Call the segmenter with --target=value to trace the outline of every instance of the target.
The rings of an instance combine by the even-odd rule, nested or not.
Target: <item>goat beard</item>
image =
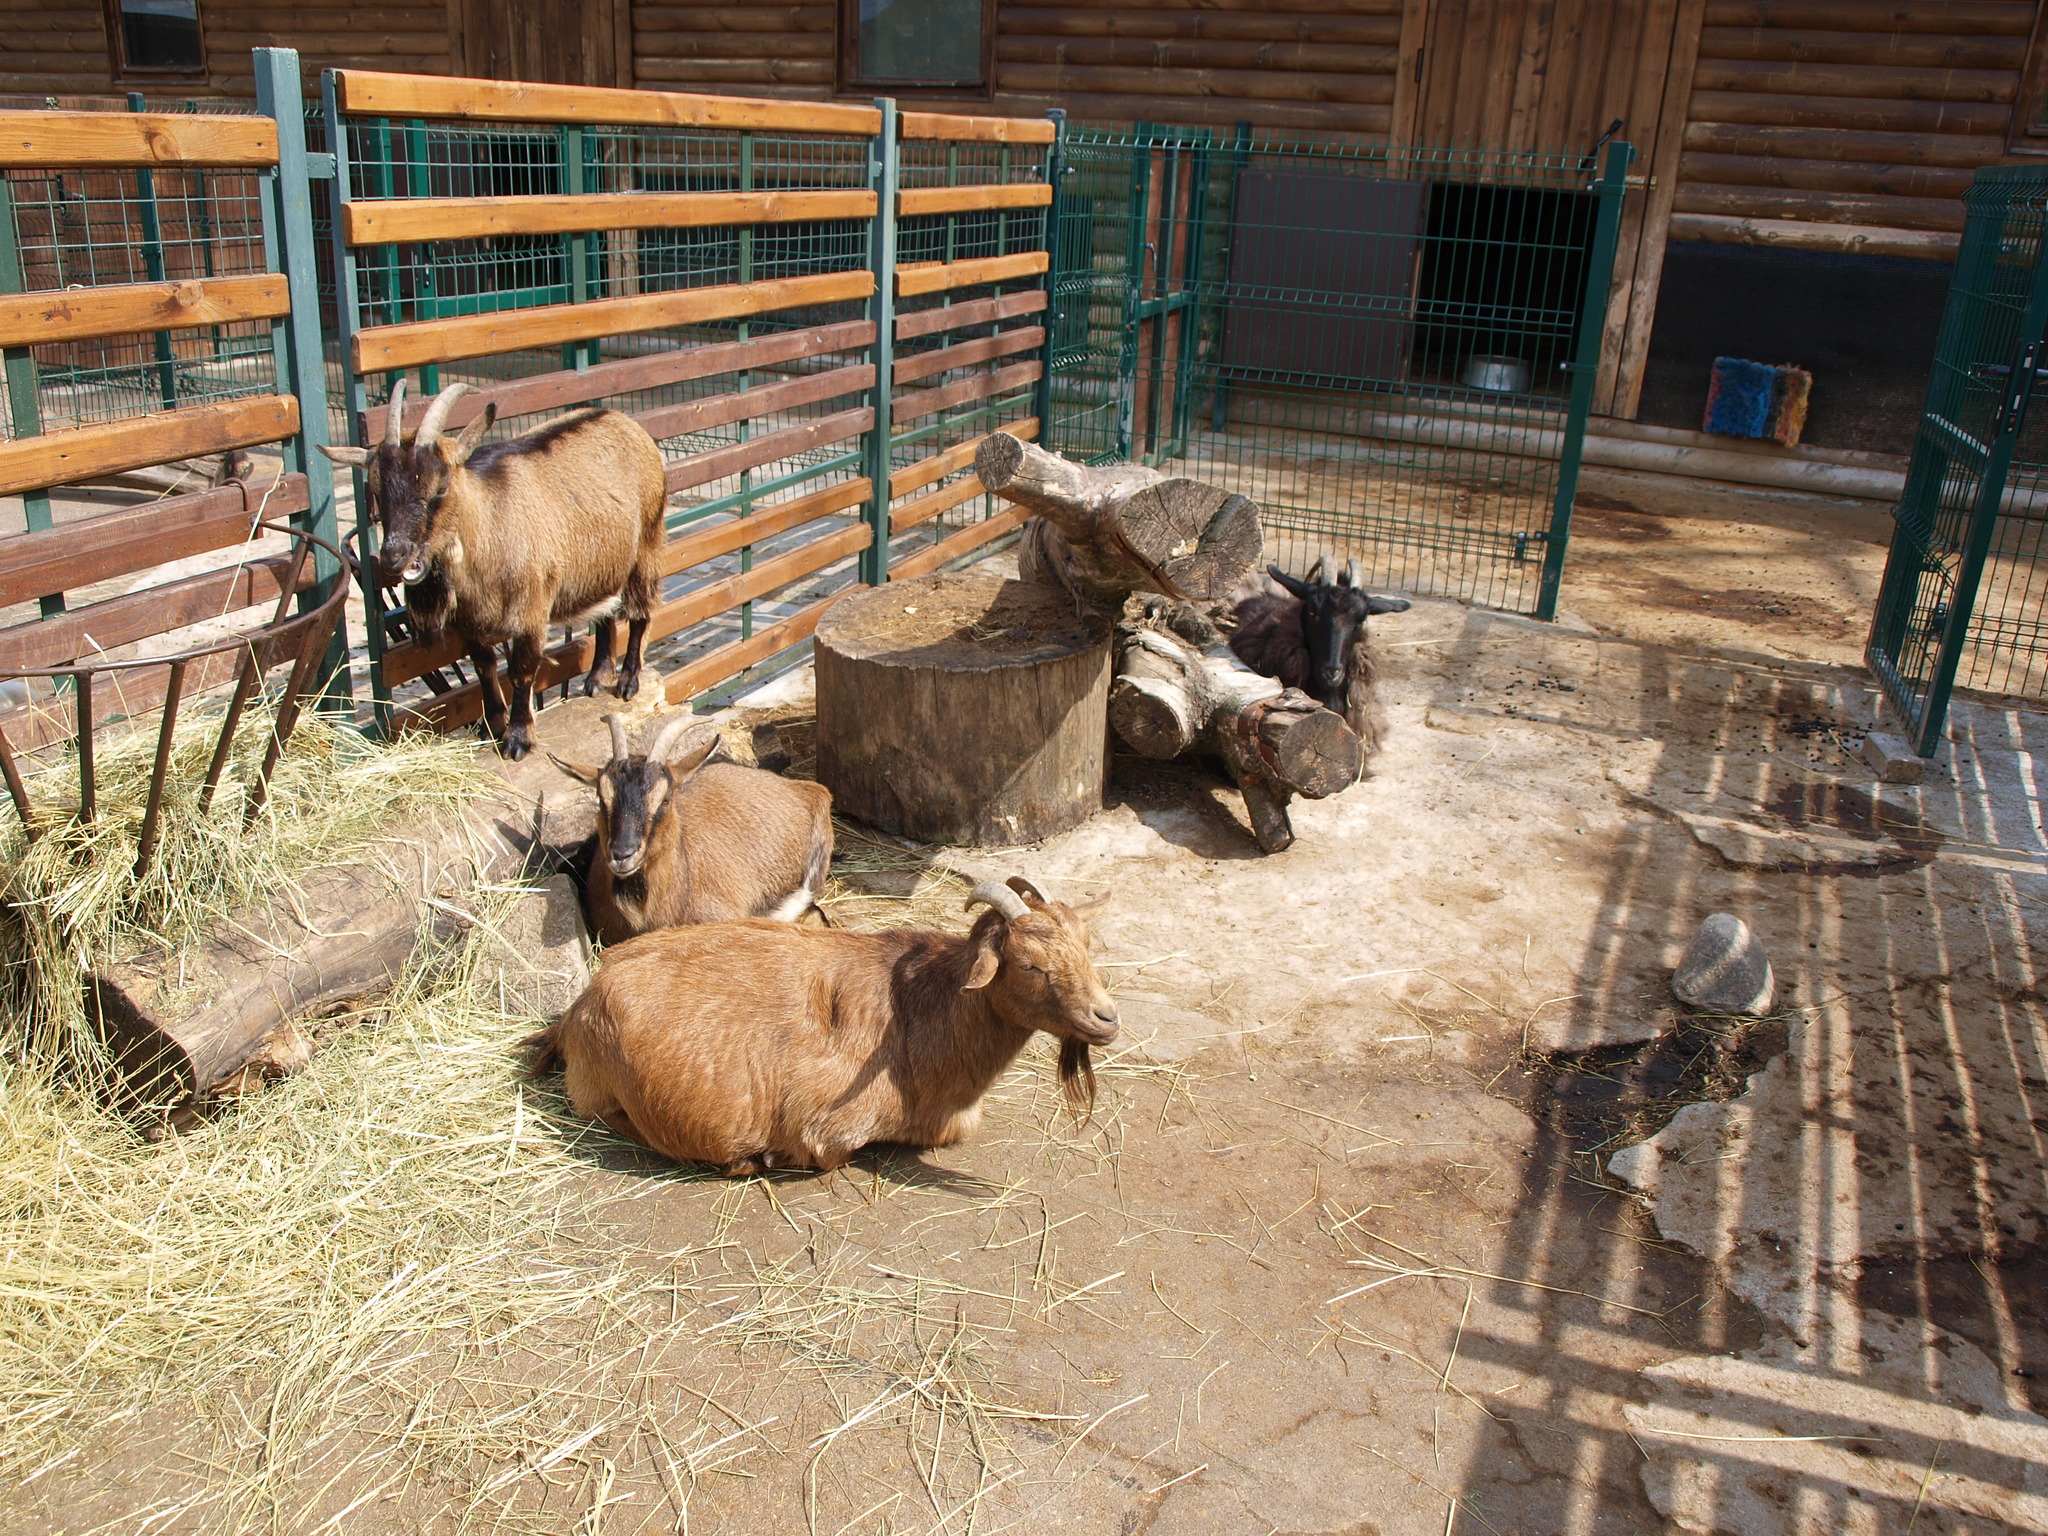
[[[437,564],[429,563],[426,573],[419,582],[405,587],[405,608],[417,639],[431,645],[440,643],[454,607],[453,594],[444,571]]]
[[[1084,1123],[1092,1117],[1096,1096],[1096,1088],[1089,1045],[1085,1041],[1069,1038],[1062,1041],[1058,1067],[1058,1074],[1063,1094],[1078,1121]]]

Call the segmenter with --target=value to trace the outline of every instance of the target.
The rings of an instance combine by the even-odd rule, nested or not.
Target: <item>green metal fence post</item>
[[[1590,407],[1597,376],[1625,194],[1627,170],[1635,155],[1632,145],[1616,142],[1608,144],[1603,175],[1590,189],[1599,198],[1594,236],[1588,255],[1574,356],[1565,366],[1572,380],[1563,431],[1552,518],[1545,540],[1544,564],[1535,616],[1547,622],[1555,618]]]
[[[1042,369],[1035,393],[1034,410],[1039,422],[1038,441],[1049,449],[1054,449],[1052,386],[1061,316],[1060,221],[1062,205],[1063,154],[1067,115],[1063,109],[1053,109],[1046,114],[1054,124],[1055,137],[1046,154],[1045,173],[1053,195],[1044,215],[1044,237],[1049,260],[1045,281],[1047,301],[1043,322],[1046,336],[1041,350]]]
[[[305,120],[298,52],[287,48],[253,49],[258,110],[274,119],[279,147],[279,165],[269,180],[263,208],[267,244],[274,250],[274,268],[287,276],[291,314],[273,329],[284,344],[279,386],[289,387],[299,403],[300,430],[286,447],[308,484],[309,510],[298,520],[309,532],[331,543],[339,543],[331,461],[319,451],[329,440],[325,370],[311,197],[312,165],[305,144]],[[319,691],[327,707],[346,708],[350,701],[345,617],[330,643]],[[322,601],[342,571],[332,556],[315,549],[316,586],[301,599],[302,612]]]
[[[142,227],[141,253],[146,276],[150,281],[161,282],[166,279],[159,208],[153,170],[145,166],[136,172],[139,215]],[[165,409],[175,409],[177,404],[176,363],[169,331],[156,331],[153,339],[161,402]],[[128,92],[127,103],[130,112],[143,113],[148,107],[141,92]]]
[[[17,439],[41,434],[39,370],[30,347],[16,346],[4,350],[4,371],[10,411],[10,433]],[[24,290],[12,182],[0,176],[0,293],[18,293]],[[27,531],[40,531],[53,526],[49,492],[38,489],[23,496]],[[48,594],[39,599],[43,618],[65,611],[63,594]]]
[[[876,287],[869,308],[877,331],[871,352],[876,376],[870,396],[875,418],[867,440],[866,472],[872,484],[867,516],[874,535],[860,562],[860,580],[870,585],[882,585],[887,579],[889,556],[890,477],[892,462],[892,411],[898,194],[901,169],[897,102],[884,97],[875,103],[881,114],[880,128],[869,159],[869,180],[878,197],[870,244],[870,265]]]

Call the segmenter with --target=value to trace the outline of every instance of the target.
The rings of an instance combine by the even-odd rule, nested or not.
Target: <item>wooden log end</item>
[[[975,460],[976,475],[987,490],[999,494],[1015,479],[1025,460],[1025,442],[1006,432],[994,431],[985,436],[976,451]]]
[[[1121,739],[1139,755],[1156,760],[1170,760],[1191,748],[1201,727],[1185,689],[1166,679],[1128,675],[1117,678],[1109,697],[1109,723]]]
[[[1275,776],[1297,795],[1317,800],[1340,792],[1357,781],[1364,765],[1362,742],[1340,715],[1320,707],[1303,710],[1279,705],[1261,709],[1255,729]]]

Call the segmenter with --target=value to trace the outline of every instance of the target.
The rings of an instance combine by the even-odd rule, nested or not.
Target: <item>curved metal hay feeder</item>
[[[179,711],[195,668],[200,679],[196,692],[213,686],[209,673],[224,681],[232,666],[236,682],[199,795],[202,815],[210,805],[232,751],[236,728],[265,675],[289,659],[292,669],[275,716],[271,738],[243,815],[246,827],[266,801],[271,776],[296,727],[305,696],[348,599],[353,561],[335,544],[287,523],[258,519],[253,528],[289,535],[294,544],[274,612],[263,626],[173,654],[45,668],[0,668],[0,680],[70,680],[69,709],[79,772],[78,819],[89,823],[96,818],[95,713],[103,677],[113,684],[116,698],[123,698],[120,679],[167,667],[156,746],[134,872],[139,878],[153,859]],[[0,715],[0,774],[31,843],[45,830],[31,802],[17,756]],[[309,611],[287,616],[316,549],[325,551],[339,566],[327,596]]]

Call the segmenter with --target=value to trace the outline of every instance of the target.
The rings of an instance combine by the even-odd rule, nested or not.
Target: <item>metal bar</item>
[[[739,134],[737,150],[737,191],[743,194],[754,190],[756,136],[748,130]],[[742,284],[752,282],[754,266],[754,229],[744,225],[737,232],[737,279]],[[740,472],[736,514],[742,521],[752,514],[754,469],[748,467]],[[750,599],[740,605],[741,639],[751,638],[753,632],[754,602]],[[753,547],[750,543],[739,550],[739,567],[742,572],[751,571],[753,562]],[[752,418],[743,418],[738,424],[738,442],[750,441],[752,434]],[[737,325],[736,339],[743,341],[750,339],[752,332],[751,322],[743,318]],[[737,389],[745,391],[751,383],[751,370],[742,370],[736,378]]]
[[[288,48],[257,48],[254,52],[258,108],[276,122],[280,164],[266,176],[263,204],[266,249],[274,269],[285,274],[291,298],[291,314],[277,329],[285,344],[279,382],[299,400],[299,431],[287,444],[287,454],[306,477],[309,507],[294,523],[329,544],[340,546],[332,463],[321,450],[328,445],[329,423],[308,154],[298,52]],[[342,710],[351,707],[345,619],[332,632],[320,679],[321,709]],[[316,544],[314,556],[314,584],[298,599],[301,613],[324,603],[342,572],[341,563]]]
[[[859,558],[860,581],[877,587],[888,581],[890,480],[893,451],[892,410],[898,217],[896,205],[901,176],[897,102],[884,97],[875,103],[882,117],[869,160],[869,183],[877,195],[877,212],[871,227],[870,259],[875,286],[868,314],[877,327],[871,354],[875,369],[874,422],[867,441],[867,473],[872,483],[867,519],[874,536]]]
[[[145,166],[136,172],[142,235],[140,250],[147,276],[151,281],[162,282],[166,277],[154,171]],[[175,355],[169,332],[159,331],[153,334],[161,401],[166,409],[175,409],[177,404],[177,381]],[[146,112],[146,101],[140,92],[131,92],[126,95],[129,109],[133,113]]]
[[[1134,452],[1136,433],[1135,413],[1140,357],[1140,331],[1139,306],[1144,302],[1144,277],[1152,146],[1152,123],[1142,122],[1133,125],[1124,275],[1123,317],[1116,410],[1116,438],[1113,449],[1116,459],[1129,459]]]
[[[96,786],[93,705],[93,671],[88,667],[69,672],[74,688],[74,718],[77,734],[77,753],[80,790],[80,820],[89,823],[96,818]]]
[[[1052,390],[1056,352],[1063,316],[1060,307],[1060,221],[1063,213],[1064,143],[1067,116],[1063,109],[1052,109],[1046,114],[1054,126],[1054,139],[1047,151],[1045,173],[1052,190],[1052,200],[1044,212],[1044,232],[1049,264],[1044,281],[1047,298],[1045,338],[1041,351],[1043,371],[1035,392],[1034,410],[1040,422],[1040,440],[1046,447],[1058,451],[1053,437]]]
[[[10,347],[1,353],[9,402],[11,436],[17,439],[41,435],[39,371],[30,347]],[[0,293],[11,294],[24,291],[12,181],[0,175]],[[52,527],[51,504],[47,490],[34,490],[23,495],[26,531],[41,531]],[[44,594],[39,600],[41,616],[48,618],[65,611],[64,595]]]
[[[1627,169],[1634,156],[1633,145],[1612,141],[1607,147],[1603,174],[1592,190],[1600,197],[1594,237],[1587,259],[1574,357],[1569,364],[1571,383],[1550,526],[1545,541],[1544,564],[1535,617],[1554,621],[1569,537],[1573,507],[1582,460],[1585,432],[1596,380],[1626,190]]]
[[[138,880],[150,864],[157,844],[161,808],[172,749],[178,713],[188,662],[178,661],[170,664],[167,685],[144,817],[138,838],[138,850],[133,872]]]
[[[30,804],[14,753],[3,729],[0,729],[0,778],[4,778],[7,788],[23,827],[27,841],[33,843],[39,835],[39,829],[33,821]]]

